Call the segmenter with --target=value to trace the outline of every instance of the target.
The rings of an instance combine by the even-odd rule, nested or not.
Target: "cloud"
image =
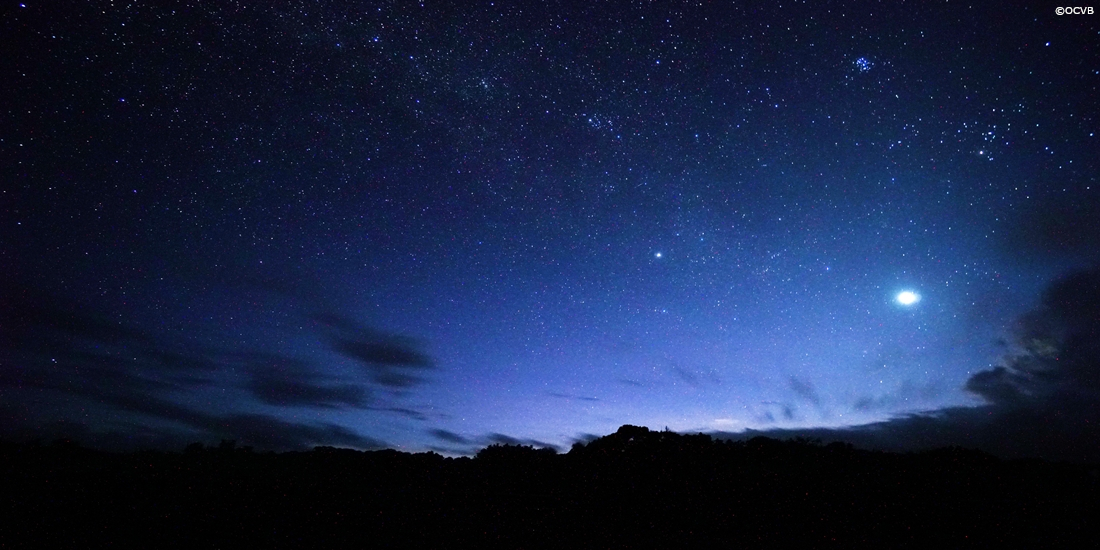
[[[329,423],[306,424],[288,422],[271,416],[252,414],[237,414],[216,418],[217,426],[207,426],[207,432],[224,433],[226,438],[237,438],[246,443],[269,449],[305,449],[319,445],[331,445],[352,447],[362,449],[378,449],[390,447],[385,442],[359,434],[345,427]]]
[[[697,387],[699,383],[698,376],[684,368],[674,364],[669,367],[680,379],[689,385]]]
[[[259,400],[270,405],[324,408],[364,408],[368,402],[368,391],[361,385],[346,383],[325,383],[326,378],[315,371],[306,361],[266,353],[248,354],[246,359],[249,363],[246,368],[251,376],[246,388]]]
[[[789,381],[789,384],[792,390],[800,397],[816,406],[820,406],[820,399],[812,383],[800,379],[796,377],[792,376]]]
[[[156,340],[145,332],[130,327],[97,314],[86,306],[38,290],[32,286],[12,286],[3,288],[1,316],[5,329],[0,335],[0,343],[7,351],[48,352],[58,343],[74,343],[92,341],[115,345],[124,343],[150,345]]]
[[[442,443],[434,445],[428,445],[427,449],[449,455],[466,456],[474,456],[482,449],[494,443],[485,437],[475,438],[467,437],[447,430],[435,428],[427,430],[427,433]]]
[[[290,422],[268,415],[247,413],[213,414],[185,405],[150,395],[119,394],[100,395],[101,402],[109,403],[123,410],[177,423],[197,430],[196,436],[205,439],[231,439],[266,449],[287,450],[302,450],[317,445],[343,445],[361,448],[379,448],[385,446],[382,442],[356,433],[342,426],[329,423]]]
[[[521,446],[530,446],[538,448],[548,448],[560,451],[559,446],[534,439],[521,439],[515,438],[499,433],[491,433],[481,439],[488,444],[495,444]]]
[[[975,374],[967,382],[966,389],[986,400],[992,406],[1008,409],[1042,407],[1058,400],[1086,399],[1100,401],[1100,268],[1072,273],[1056,281],[1043,293],[1041,306],[1020,318],[1016,331],[1016,352],[1002,366]]]
[[[854,409],[865,412],[886,409],[894,409],[905,408],[916,409],[923,403],[932,401],[943,393],[941,386],[936,381],[922,384],[907,379],[902,381],[896,389],[888,392],[871,396],[862,396],[855,400],[853,404]]]
[[[721,381],[718,375],[713,369],[705,370],[699,370],[687,368],[677,364],[674,360],[666,358],[664,362],[668,370],[683,382],[692,387],[697,388],[702,388],[707,384],[720,385]]]
[[[874,424],[838,429],[814,429],[751,431],[740,434],[715,434],[720,436],[743,438],[761,434],[782,437],[798,436],[843,441],[866,447],[893,450],[908,450],[956,445],[982,449],[1004,457],[1035,457],[1093,462],[1100,461],[1100,269],[1089,269],[1069,274],[1053,282],[1043,294],[1040,306],[1021,317],[1017,323],[1013,353],[999,366],[973,374],[966,382],[965,389],[984,400],[986,404],[976,407],[957,407],[907,415]],[[856,402],[870,408],[874,401],[864,399]]]
[[[462,444],[468,444],[472,442],[470,440],[458,434],[442,429],[432,429],[428,432],[438,439],[449,443]]]
[[[434,368],[434,364],[430,358],[418,350],[415,342],[403,337],[382,333],[359,324],[353,320],[331,313],[315,315],[314,319],[326,328],[333,349],[339,353],[358,362],[377,384],[391,388],[409,388],[423,383],[422,373]]]
[[[1087,194],[1074,194],[1073,201],[1059,198],[1037,201],[1025,210],[1005,234],[1003,242],[1007,253],[1023,261],[1044,261],[1068,259],[1094,264],[1100,260],[1100,241],[1096,237],[1100,232],[1100,200],[1091,197]]]
[[[558,398],[590,402],[594,402],[599,401],[599,398],[587,396],[580,396],[555,392],[548,392],[548,395]]]
[[[384,442],[359,434],[345,427],[329,423],[292,422],[269,415],[250,413],[211,414],[199,409],[150,395],[130,395],[123,393],[88,392],[84,397],[92,397],[100,406],[109,406],[114,410],[128,413],[125,430],[95,428],[83,423],[66,420],[37,421],[33,416],[24,415],[3,427],[4,435],[21,439],[38,438],[70,438],[95,447],[124,450],[144,447],[179,448],[185,443],[197,440],[209,442],[227,439],[264,449],[281,450],[305,450],[317,445],[336,445],[367,449],[385,448]]]
[[[573,443],[587,444],[602,437],[598,435],[589,433],[580,433],[573,439]]]
[[[265,403],[283,406],[305,406],[329,408],[336,408],[342,405],[353,407],[361,407],[366,399],[366,392],[362,387],[350,384],[345,384],[329,386],[320,386],[293,380],[284,380],[269,378],[254,378],[250,388],[255,396]]]
[[[488,441],[491,443],[507,445],[522,445],[523,443],[518,439],[502,434],[496,433],[492,433],[487,436]]]
[[[208,351],[187,346],[183,343],[161,338],[114,320],[86,305],[62,299],[29,287],[12,287],[3,289],[0,325],[4,328],[0,343],[0,388],[48,390],[87,397],[100,398],[114,394],[141,394],[200,389],[207,386],[220,366]]]
[[[333,382],[314,372],[306,362],[269,353],[222,352],[133,327],[89,305],[47,293],[30,286],[5,285],[0,294],[0,393],[7,403],[1,412],[0,433],[10,437],[69,437],[90,444],[117,448],[135,445],[178,443],[185,440],[235,439],[255,446],[274,449],[301,449],[316,445],[343,445],[365,448],[379,448],[383,443],[334,424],[289,421],[270,415],[236,411],[215,414],[186,403],[216,387],[216,381],[233,388],[233,371],[245,372],[249,380],[242,386],[262,403],[283,407],[366,407],[367,393],[361,385]]]
[[[795,408],[792,404],[773,401],[764,401],[760,403],[764,408],[755,414],[756,420],[761,423],[766,423],[768,424],[777,422],[777,413],[784,421],[792,421],[796,420]]]
[[[372,410],[394,413],[401,415],[414,420],[423,421],[428,420],[428,416],[421,412],[410,408],[391,406],[386,407],[368,407]]]

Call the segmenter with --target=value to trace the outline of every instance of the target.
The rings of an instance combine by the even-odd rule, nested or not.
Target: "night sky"
[[[472,2],[27,2],[4,2],[0,20],[0,436],[15,438],[71,438],[105,448],[180,448],[188,442],[227,439],[274,450],[327,445],[465,454],[495,442],[568,447],[626,424],[693,432],[887,433],[897,448],[945,443],[994,447],[1011,439],[1023,455],[1042,448],[1033,435],[1058,433],[1071,448],[1096,434],[1100,385],[1100,14],[1056,15],[1054,6],[990,2]]]

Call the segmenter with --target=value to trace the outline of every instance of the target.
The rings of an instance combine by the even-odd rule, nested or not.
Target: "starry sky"
[[[1024,364],[1053,364],[1060,350],[1096,367],[1096,309],[1063,315],[1071,303],[1098,304],[1100,37],[1097,15],[1056,15],[1054,6],[988,2],[470,2],[83,2],[64,5],[29,0],[3,3],[0,68],[0,417],[5,437],[67,437],[108,448],[164,447],[227,439],[274,450],[327,445],[465,454],[494,442],[568,447],[626,424],[695,432],[837,431],[954,419],[1020,398],[1043,399],[1069,387],[1099,389],[1095,374],[1067,370],[1051,393]]]

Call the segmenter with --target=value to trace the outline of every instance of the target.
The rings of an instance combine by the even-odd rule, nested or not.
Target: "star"
[[[913,305],[920,301],[921,298],[920,295],[912,291],[906,290],[899,293],[896,297],[896,301],[902,305],[907,306]]]

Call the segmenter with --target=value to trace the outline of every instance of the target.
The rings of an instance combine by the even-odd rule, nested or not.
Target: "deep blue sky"
[[[1044,307],[1042,292],[1065,274],[1097,265],[1100,59],[1097,15],[1057,16],[1053,7],[986,3],[523,3],[353,2],[82,3],[64,6],[30,1],[3,4],[0,66],[0,260],[4,274],[0,409],[9,437],[72,437],[106,447],[174,446],[226,438],[270,449],[324,444],[465,453],[496,441],[559,446],[633,424],[686,432],[845,427],[997,403],[973,378],[1029,352],[1018,320]],[[895,300],[906,289],[922,298],[908,307]]]

